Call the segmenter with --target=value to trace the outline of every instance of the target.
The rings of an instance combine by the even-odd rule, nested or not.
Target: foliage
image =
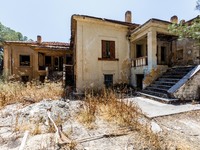
[[[178,36],[179,36],[180,39],[185,38],[191,38],[197,40],[199,40],[200,42],[200,15],[197,17],[191,22],[188,23],[188,22],[181,21],[179,24],[175,24],[175,23],[169,26],[169,31],[174,34]],[[196,9],[200,11],[200,0],[197,0],[196,5]]]
[[[192,21],[192,23],[189,23],[182,21],[178,24],[173,24],[169,26],[169,31],[174,34],[178,36],[182,39],[183,38],[191,38],[196,40],[200,40],[200,17],[198,16],[197,18]]]
[[[17,32],[13,30],[8,27],[7,27],[0,23],[0,42],[7,41],[5,40],[10,41],[26,41],[28,38],[27,37],[22,35],[22,33],[18,32]]]
[[[197,0],[196,5],[196,9],[199,10],[200,10],[200,0]]]

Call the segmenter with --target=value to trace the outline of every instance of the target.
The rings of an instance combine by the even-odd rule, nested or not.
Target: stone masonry
[[[175,97],[181,100],[200,100],[200,71],[199,71],[189,80],[181,87],[174,93],[173,92],[174,97]]]

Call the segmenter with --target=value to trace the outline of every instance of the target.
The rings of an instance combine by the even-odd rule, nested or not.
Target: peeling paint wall
[[[166,72],[166,71],[168,67],[169,66],[165,66],[161,65],[163,66],[157,66],[157,68],[153,68],[150,72],[146,74],[144,79],[143,82],[143,88],[147,87],[148,86],[158,78],[165,72]]]
[[[187,80],[189,81],[185,83],[187,84],[185,84],[174,93],[173,94],[174,97],[179,99],[182,100],[200,100],[200,71],[198,72],[189,80]]]

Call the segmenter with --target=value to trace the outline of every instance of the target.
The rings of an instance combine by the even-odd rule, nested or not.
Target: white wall
[[[77,23],[76,46],[76,65],[75,69],[76,79],[76,85],[77,89],[82,90],[86,88],[96,87],[101,88],[104,86],[104,74],[113,74],[113,79],[115,83],[125,80],[128,82],[130,77],[130,67],[128,67],[129,53],[129,42],[126,36],[128,30],[126,26],[119,25],[111,23],[89,19],[85,18],[86,19],[78,19]],[[115,58],[120,59],[117,61],[112,61],[98,60],[98,58],[102,58],[101,40],[106,40],[115,41]],[[124,80],[122,74],[127,74],[127,76]]]

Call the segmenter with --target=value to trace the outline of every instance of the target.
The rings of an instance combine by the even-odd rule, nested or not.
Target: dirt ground
[[[43,119],[40,129],[34,130],[34,134],[30,133],[27,140],[25,148],[27,150],[43,150],[66,149],[89,150],[139,150],[146,149],[144,150],[165,149],[174,150],[178,149],[187,150],[200,150],[200,111],[194,111],[173,115],[154,118],[150,119],[144,116],[141,118],[141,122],[149,125],[153,124],[151,133],[137,130],[132,130],[128,127],[119,126],[114,122],[107,122],[99,117],[97,116],[95,121],[91,125],[87,126],[84,125],[77,120],[76,115],[77,111],[83,106],[84,101],[62,101],[58,100],[51,104],[54,108],[51,113],[53,119],[58,118],[57,112],[58,110],[62,121],[63,133],[73,141],[73,145],[69,148],[69,147],[58,146],[55,142],[55,130],[51,130],[49,134],[49,125],[47,122],[46,111],[51,105],[50,101],[41,102],[29,105],[13,104],[5,108],[0,110],[0,150],[18,150],[20,146],[25,130],[31,130],[34,126],[29,126],[21,130],[16,128],[16,115],[22,113],[17,121],[24,120],[34,120],[29,124],[37,125],[37,120],[41,121]],[[37,114],[40,114],[40,119],[35,119]],[[19,126],[23,126],[18,122]]]
[[[173,115],[155,118],[152,120],[156,121],[163,130],[164,136],[166,141],[170,141],[170,143],[177,145],[180,149],[184,149],[199,150],[200,148],[200,143],[199,145],[200,139],[200,112],[199,110],[197,111],[192,111],[190,112]]]

